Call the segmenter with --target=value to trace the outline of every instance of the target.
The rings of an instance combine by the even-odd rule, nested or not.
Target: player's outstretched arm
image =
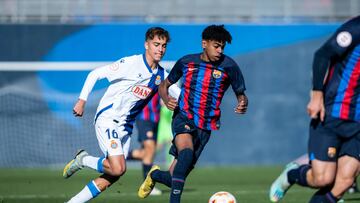
[[[235,109],[235,113],[241,114],[245,114],[247,110],[248,103],[248,99],[246,95],[244,93],[242,94],[237,95],[238,104],[237,105]]]
[[[82,117],[82,115],[83,115],[86,102],[85,100],[79,99],[74,106],[73,110],[73,114],[77,117]]]
[[[97,80],[101,79],[105,77],[106,77],[107,73],[108,66],[104,66],[104,67],[97,68],[91,71],[88,75],[82,89],[78,100],[74,106],[73,110],[73,114],[77,117],[81,117],[83,115],[85,106],[87,99],[95,84]]]
[[[159,87],[159,94],[167,108],[171,110],[174,110],[176,108],[177,104],[177,100],[169,95],[168,90],[171,85],[172,85],[168,79],[166,79],[162,81]]]

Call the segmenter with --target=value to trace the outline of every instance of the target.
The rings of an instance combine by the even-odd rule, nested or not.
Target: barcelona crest
[[[218,70],[213,70],[213,74],[212,72],[213,77],[217,79],[221,77],[222,76],[222,72]]]
[[[336,154],[336,148],[334,147],[329,147],[328,150],[328,157],[330,158],[334,158]]]

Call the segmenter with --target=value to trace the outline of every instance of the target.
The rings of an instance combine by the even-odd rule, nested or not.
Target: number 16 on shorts
[[[117,130],[117,129],[113,127],[103,123],[97,123],[96,126],[96,133],[99,145],[105,157],[106,156],[122,155],[124,154],[120,140],[121,136]]]

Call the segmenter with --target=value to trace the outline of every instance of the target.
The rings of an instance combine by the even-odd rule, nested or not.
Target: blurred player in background
[[[145,179],[147,175],[153,164],[155,156],[157,146],[158,130],[158,126],[160,118],[160,107],[161,109],[160,100],[160,96],[157,94],[155,94],[151,101],[146,105],[142,111],[137,117],[136,121],[136,125],[138,130],[138,140],[142,147],[138,149],[131,150],[127,158],[129,160],[133,159],[142,161],[143,177]],[[160,195],[162,194],[161,190],[154,188],[150,195]]]
[[[170,203],[179,203],[185,182],[187,176],[194,167],[202,151],[210,138],[211,130],[217,130],[220,126],[220,104],[223,96],[230,83],[236,96],[238,103],[234,110],[236,113],[243,114],[246,112],[248,103],[247,98],[244,93],[245,89],[244,79],[239,67],[234,60],[223,54],[226,43],[231,43],[232,38],[229,32],[225,29],[223,25],[212,25],[205,28],[202,34],[202,53],[187,55],[178,60],[165,81],[163,81],[159,88],[159,93],[165,104],[171,110],[175,109],[172,124],[173,136],[174,134],[173,143],[170,152],[175,158],[173,163],[170,167],[169,171],[160,171],[158,166],[153,166],[143,184],[140,186],[138,194],[140,198],[146,198],[149,194],[157,181],[171,187]],[[168,94],[168,88],[177,81],[182,78],[181,94],[179,100],[179,106],[177,106],[177,101]]]
[[[171,164],[173,160],[173,156],[169,155],[169,151],[172,144],[173,135],[172,137],[171,123],[172,119],[173,111],[169,110],[161,100],[162,105],[161,106],[160,115],[160,119],[158,129],[157,150],[157,154],[161,153],[161,155],[163,155],[165,161],[164,166],[169,167]]]
[[[272,202],[276,202],[280,201],[291,186],[296,183],[302,186],[317,188],[321,188],[310,200],[311,203],[333,203],[338,201],[346,191],[353,184],[356,177],[360,171],[360,121],[360,63],[360,16],[358,16],[340,26],[327,42],[315,53],[313,67],[313,87],[311,99],[307,107],[309,116],[312,118],[310,126],[309,151],[311,165],[307,164],[299,165],[295,163],[290,163],[278,178],[274,182],[271,187],[269,196]]]
[[[90,156],[86,151],[81,150],[76,154],[75,158],[66,165],[63,172],[63,177],[68,178],[76,172],[84,167],[91,168],[103,174],[99,177],[91,181],[77,194],[67,202],[78,203],[86,202],[97,196],[108,187],[118,180],[126,172],[126,164],[125,160],[128,153],[131,135],[136,116],[140,113],[143,108],[157,92],[158,86],[167,75],[165,71],[159,64],[166,51],[167,44],[170,39],[169,32],[159,27],[154,27],[147,30],[144,43],[145,53],[122,58],[112,64],[97,68],[90,72],[81,91],[79,99],[73,109],[74,116],[83,116],[86,100],[97,80],[105,78],[109,80],[110,84],[99,104],[94,121],[96,134],[100,148],[105,157],[98,157]],[[175,91],[180,89],[174,87]],[[176,93],[173,94],[176,98]]]

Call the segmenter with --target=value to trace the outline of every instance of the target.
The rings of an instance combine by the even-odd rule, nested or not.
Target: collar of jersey
[[[145,54],[141,55],[143,56],[143,60],[145,65],[146,65],[147,68],[150,73],[155,74],[157,73],[158,66],[157,65],[156,69],[153,70],[157,70],[153,72],[153,71],[149,65],[146,60]]]

